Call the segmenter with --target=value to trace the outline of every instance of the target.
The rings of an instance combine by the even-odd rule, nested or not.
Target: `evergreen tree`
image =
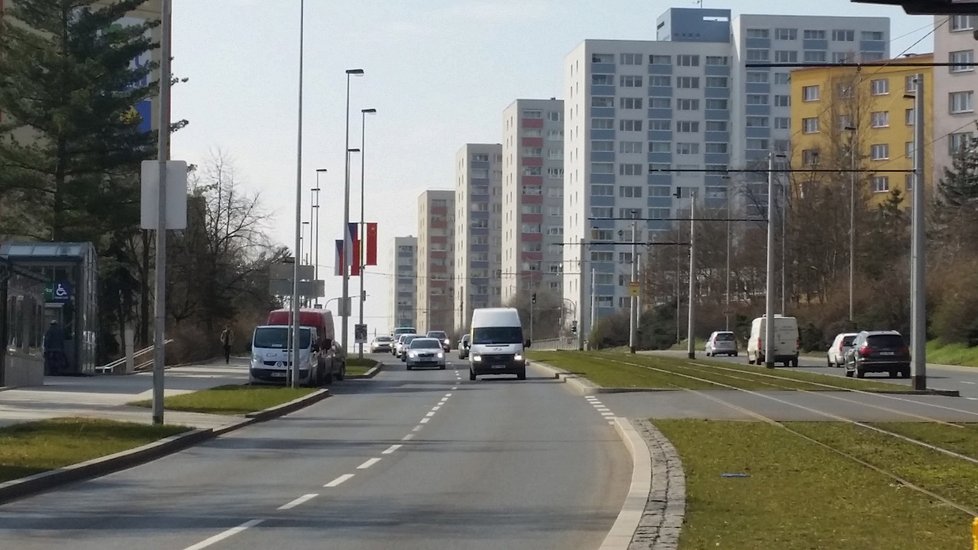
[[[969,138],[952,157],[952,167],[944,167],[944,175],[938,183],[938,204],[943,207],[961,207],[978,198],[978,147],[974,138]]]
[[[98,241],[104,233],[138,229],[139,162],[154,156],[156,135],[139,130],[141,120],[134,107],[157,93],[157,85],[149,81],[156,64],[136,64],[136,58],[157,47],[148,34],[159,22],[125,25],[118,23],[129,12],[143,4],[143,0],[118,0],[107,5],[96,5],[95,0],[19,0],[0,17],[0,112],[4,114],[0,127],[0,195],[16,199],[20,233],[39,238],[57,240],[73,239]]]

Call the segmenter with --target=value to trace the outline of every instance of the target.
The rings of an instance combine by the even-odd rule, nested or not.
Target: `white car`
[[[407,370],[411,370],[418,367],[435,367],[441,370],[446,369],[446,364],[445,353],[442,347],[442,342],[436,338],[419,337],[412,339],[405,353],[405,361]]]
[[[856,333],[840,333],[834,339],[831,345],[827,351],[827,367],[833,367],[840,368],[844,366],[846,361],[846,354],[851,348],[853,342],[858,334]]]
[[[725,355],[738,357],[738,348],[735,334],[731,331],[714,331],[710,336],[705,346],[705,356]]]
[[[405,361],[407,349],[413,339],[421,337],[417,334],[402,334],[395,345],[394,350],[395,356],[399,358],[403,361]]]
[[[377,336],[371,341],[370,348],[370,353],[377,353],[382,352],[386,353],[391,352],[391,348],[393,343],[391,337],[387,336]]]

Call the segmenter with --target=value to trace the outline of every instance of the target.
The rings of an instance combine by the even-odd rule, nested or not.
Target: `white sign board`
[[[183,161],[166,161],[166,228],[171,230],[187,228],[187,163]],[[157,229],[159,208],[159,175],[160,165],[158,160],[148,160],[141,163],[141,228],[153,230]]]

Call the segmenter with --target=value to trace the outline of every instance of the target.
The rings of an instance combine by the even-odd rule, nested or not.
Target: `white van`
[[[264,325],[255,328],[251,344],[251,358],[249,372],[249,378],[251,383],[278,383],[283,384],[287,382],[289,358],[288,342],[290,327],[286,325]],[[301,385],[320,386],[328,382],[325,358],[318,351],[318,335],[315,327],[300,327],[298,371],[296,372],[297,380]]]
[[[799,332],[796,318],[776,314],[774,320],[773,363],[783,363],[785,367],[790,366],[798,367],[799,348]],[[766,332],[766,316],[761,316],[752,321],[750,334],[747,344],[747,356],[749,364],[765,364],[765,346],[764,339]]]
[[[518,311],[514,308],[478,308],[473,310],[468,351],[470,362],[469,380],[476,380],[478,375],[495,374],[515,374],[519,380],[525,380],[526,374],[524,348],[531,345],[530,340],[523,342],[523,333]]]

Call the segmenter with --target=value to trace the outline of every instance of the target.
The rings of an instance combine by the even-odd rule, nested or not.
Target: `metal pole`
[[[295,224],[295,249],[297,253],[293,267],[293,278],[291,331],[292,335],[290,348],[291,356],[287,373],[288,384],[293,388],[297,387],[297,382],[300,340],[299,301],[299,273],[301,246],[301,196],[302,188],[301,184],[302,162],[302,127],[303,87],[304,21],[304,0],[300,0],[299,67],[298,100],[297,152],[296,193]]]
[[[358,236],[360,243],[357,260],[359,267],[360,290],[359,295],[359,311],[358,324],[363,325],[364,307],[364,251],[366,243],[364,218],[365,212],[365,202],[364,198],[365,180],[364,174],[365,162],[365,126],[366,110],[362,110],[361,144],[360,152],[361,162],[360,203],[360,228]],[[363,360],[363,342],[358,344],[358,358]]]
[[[773,309],[774,281],[773,273],[774,265],[774,235],[772,222],[774,209],[774,153],[769,151],[768,191],[767,204],[767,235],[766,268],[765,327],[765,333],[763,341],[765,367],[774,368],[773,344],[774,332],[774,313]]]
[[[781,315],[787,315],[786,304],[786,234],[787,198],[787,190],[783,182],[778,186],[782,196],[779,209],[781,226],[781,292],[780,296],[781,300]]]
[[[530,309],[529,338],[532,341],[534,338],[534,303],[531,297]]]
[[[166,162],[169,158],[170,151],[169,142],[171,111],[170,101],[171,91],[171,62],[172,38],[171,34],[172,18],[172,0],[162,0],[161,45],[159,108],[158,150],[159,174],[155,261],[155,296],[153,398],[152,415],[154,424],[164,424],[164,376],[165,354],[166,288],[165,284],[166,262]]]
[[[725,288],[725,330],[730,330],[730,269],[731,247],[731,224],[730,219],[731,215],[729,205],[729,185],[728,187],[727,209],[726,234],[726,247]]]
[[[912,213],[912,243],[911,266],[912,279],[911,300],[911,328],[912,382],[914,390],[923,390],[927,389],[926,376],[926,289],[925,284],[926,262],[924,175],[925,165],[924,136],[925,112],[923,73],[915,76],[916,85],[915,96],[914,160],[913,165],[914,173]]]
[[[316,238],[314,258],[314,279],[318,281],[319,279],[318,273],[319,261],[318,253],[319,251],[320,229],[320,223],[319,219],[320,213],[320,200],[321,186],[319,182],[319,177],[320,173],[326,173],[328,169],[322,168],[316,170],[317,179],[316,194],[316,209],[315,232]],[[318,305],[320,297],[317,297],[315,301]],[[323,305],[324,309],[327,305]]]
[[[857,184],[856,161],[856,139],[855,128],[852,128],[852,132],[850,142],[850,193],[849,232],[849,266],[848,289],[848,310],[849,330],[855,329],[854,314],[854,261],[856,252],[855,249],[855,209],[856,205],[855,196],[855,189]]]
[[[635,354],[637,345],[637,309],[636,296],[632,295],[630,287],[630,301],[629,318],[630,322],[629,333],[629,345],[630,353]],[[631,269],[630,286],[638,282],[637,269],[637,222],[633,221],[631,225],[632,248],[631,261]]]
[[[576,308],[575,314],[579,313],[581,314],[574,317],[579,317],[578,334],[578,350],[582,351],[584,347],[583,345],[584,339],[584,311],[586,282],[585,259],[585,252],[586,250],[584,238],[580,238],[578,270],[580,276],[579,291],[579,302],[580,306]]]
[[[694,314],[695,310],[694,306],[695,300],[695,284],[696,282],[695,271],[695,201],[696,197],[695,192],[690,192],[690,253],[689,276],[688,318],[687,339],[688,343],[687,348],[687,355],[689,359],[695,359],[695,319]]]
[[[589,337],[595,325],[596,317],[596,275],[594,266],[591,269],[591,291],[590,312],[590,316],[588,329]],[[589,346],[590,348],[590,341]]]

